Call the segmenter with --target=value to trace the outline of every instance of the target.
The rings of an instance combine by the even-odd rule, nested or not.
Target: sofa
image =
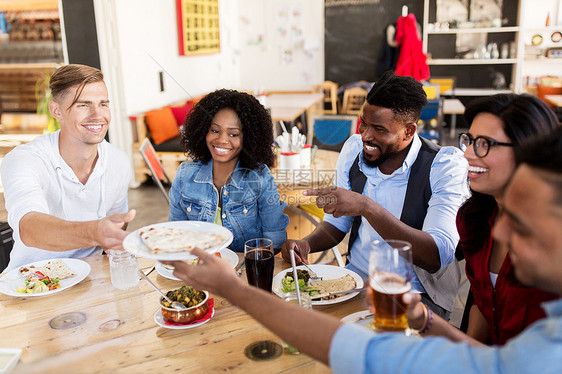
[[[151,141],[167,175],[172,181],[180,163],[188,159],[181,146],[180,128],[186,116],[193,106],[201,98],[197,98],[174,103],[158,109],[156,109],[134,115],[130,117],[133,128],[133,151],[135,174],[136,181],[140,183],[144,182],[150,175],[150,171],[146,166],[139,152],[140,146],[146,137]]]

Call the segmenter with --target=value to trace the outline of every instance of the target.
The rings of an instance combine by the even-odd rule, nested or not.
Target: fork
[[[236,268],[236,273],[238,277],[241,277],[243,270],[243,269],[245,265],[245,260],[243,260],[241,264],[238,268],[237,270]]]
[[[308,271],[310,276],[309,281],[311,280],[314,281],[322,280],[323,278],[318,276],[314,271],[312,271],[310,267],[304,262],[300,256],[300,255],[295,252],[295,256],[298,256],[301,261],[302,265],[305,266]]]
[[[322,280],[323,278],[318,276],[317,274],[310,269],[308,265],[306,265],[303,261],[303,264],[308,270],[310,276],[309,281],[315,281]]]

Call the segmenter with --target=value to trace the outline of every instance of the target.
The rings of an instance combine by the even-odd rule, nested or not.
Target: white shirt
[[[96,220],[117,212],[128,212],[127,191],[131,175],[131,169],[129,160],[125,153],[104,140],[98,147],[98,160],[86,184],[82,184],[68,164],[64,161],[59,152],[59,130],[57,132],[43,135],[26,144],[18,146],[6,155],[1,166],[1,177],[3,182],[8,221],[13,231],[14,244],[10,257],[10,261],[5,271],[36,261],[55,258],[84,257],[101,253],[101,247],[89,247],[66,251],[51,251],[25,246],[20,239],[19,224],[22,217],[31,212],[38,212],[52,215],[64,220],[73,221],[85,221]]]
[[[430,172],[430,184],[432,192],[422,230],[430,234],[433,238],[439,251],[442,268],[453,261],[455,249],[459,238],[455,220],[457,211],[460,206],[469,195],[467,180],[468,163],[459,149],[454,147],[442,147],[434,158]],[[411,168],[416,159],[421,147],[421,140],[415,135],[411,146],[402,166],[389,175],[382,174],[378,167],[374,168],[366,166],[361,155],[358,166],[367,178],[364,188],[363,193],[399,219],[402,211]],[[362,223],[359,229],[358,236],[352,246],[350,264],[352,269],[358,272],[363,278],[367,278],[368,271],[370,242],[382,238],[363,216]],[[357,155],[362,152],[363,144],[360,135],[354,135],[345,142],[337,162],[336,180],[335,184],[339,187],[351,190],[349,179],[349,171]],[[330,214],[326,214],[324,220],[344,232],[348,232],[351,228],[354,217],[346,216],[335,218]],[[411,289],[416,292],[426,292],[414,273]]]

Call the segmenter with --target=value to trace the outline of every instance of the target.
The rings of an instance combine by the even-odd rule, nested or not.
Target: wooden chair
[[[321,84],[314,86],[313,91],[317,93],[324,93],[324,107],[321,113],[326,114],[338,114],[338,101],[337,96],[338,88],[338,84],[334,82],[330,81],[326,81]]]
[[[367,92],[365,89],[358,87],[354,87],[344,91],[342,109],[342,114],[360,115],[363,106],[366,100],[367,96]]]
[[[152,178],[159,188],[163,194],[169,205],[170,201],[168,193],[164,187],[163,182],[167,183],[169,186],[171,182],[164,169],[152,144],[148,138],[145,138],[143,142],[140,147],[139,151],[143,159],[151,173]]]

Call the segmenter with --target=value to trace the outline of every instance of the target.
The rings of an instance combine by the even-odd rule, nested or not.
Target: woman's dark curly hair
[[[261,168],[263,164],[272,167],[274,160],[274,155],[272,147],[273,141],[273,126],[271,117],[264,107],[251,95],[234,90],[220,89],[210,93],[203,98],[194,106],[185,119],[182,134],[182,144],[185,150],[192,159],[206,163],[210,161],[212,157],[206,143],[206,137],[214,117],[222,109],[229,108],[235,111],[241,123],[243,136],[242,150],[239,156],[241,167],[251,169]]]

